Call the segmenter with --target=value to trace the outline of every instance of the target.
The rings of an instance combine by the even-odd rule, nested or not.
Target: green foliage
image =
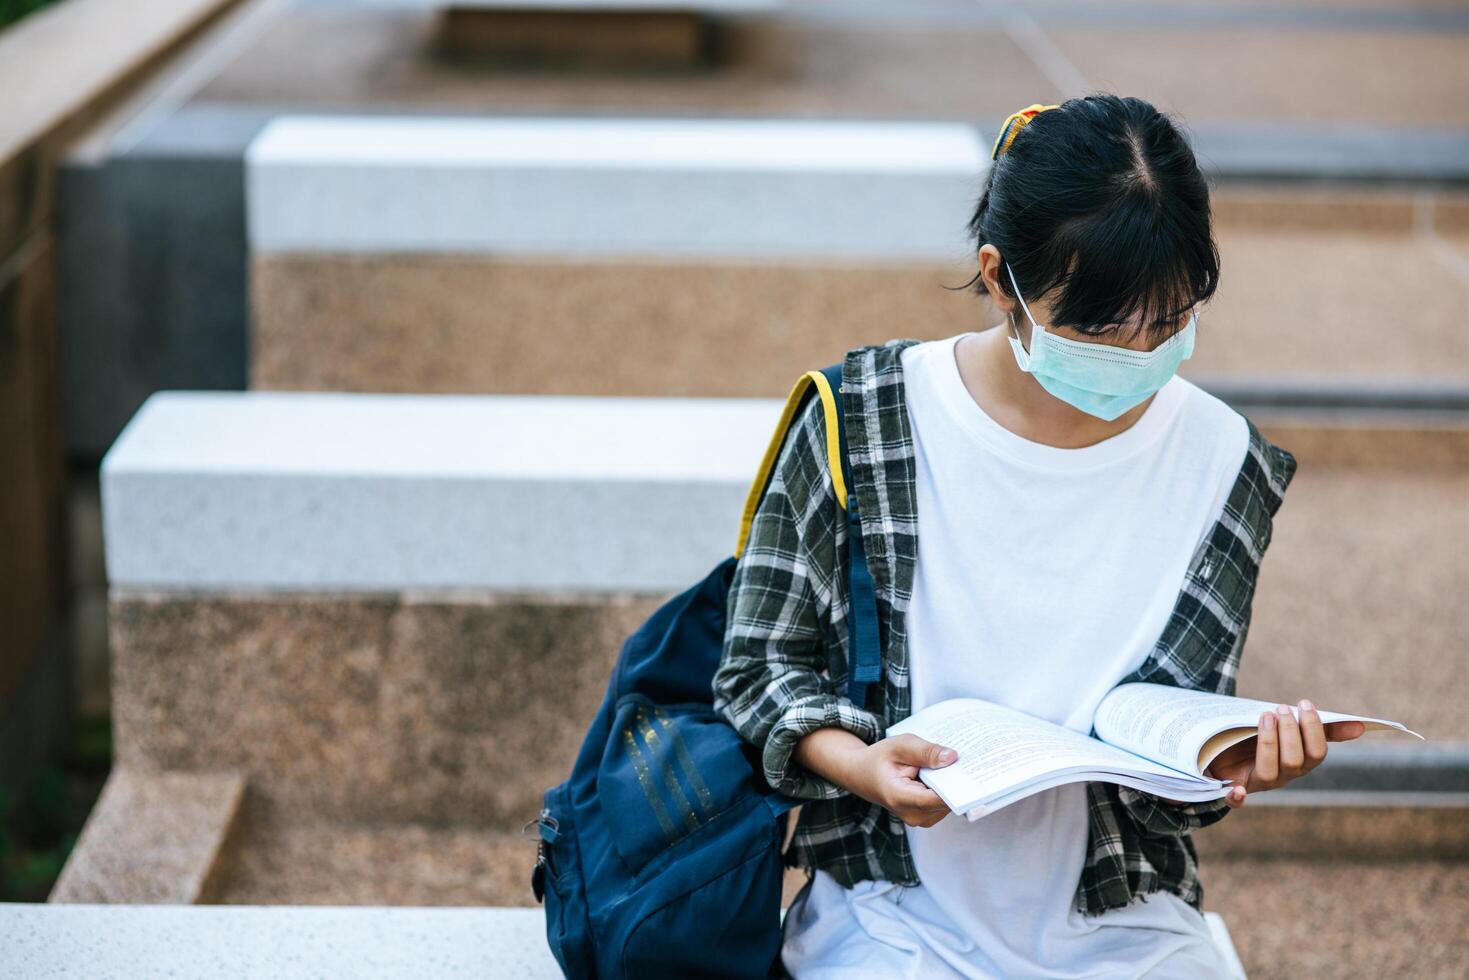
[[[18,793],[12,796],[0,788],[0,902],[45,902],[73,848],[110,768],[112,747],[110,718],[105,717],[80,721],[60,762],[41,767]]]
[[[74,760],[79,767],[104,773],[110,768],[113,748],[111,719],[108,714],[92,718],[83,718],[78,723],[74,738],[73,749]]]
[[[55,0],[0,0],[0,30],[30,13],[48,5]]]
[[[58,848],[57,833],[65,820],[66,776],[58,766],[43,767],[31,782],[24,804],[19,806],[9,797],[0,798],[0,901],[44,901],[59,873],[67,854]]]

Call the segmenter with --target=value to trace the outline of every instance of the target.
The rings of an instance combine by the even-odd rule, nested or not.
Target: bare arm
[[[886,808],[910,826],[931,827],[952,812],[938,795],[917,777],[922,768],[939,768],[953,764],[958,754],[940,744],[931,742],[911,733],[886,737],[870,745],[851,733],[839,728],[821,728],[806,735],[796,745],[793,755],[802,765],[856,795]]]

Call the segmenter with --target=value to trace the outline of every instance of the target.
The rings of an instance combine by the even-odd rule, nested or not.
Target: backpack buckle
[[[526,832],[533,823],[537,828],[537,851],[536,860],[532,870],[532,889],[538,902],[542,902],[545,888],[545,877],[548,872],[555,874],[551,864],[551,857],[549,845],[555,841],[559,835],[559,823],[548,808],[543,807],[538,817],[528,821],[521,827],[521,836],[528,838],[532,836]]]
[[[534,823],[537,827],[539,841],[543,843],[553,843],[559,835],[559,823],[548,808],[543,807],[538,817],[528,821],[521,827],[521,836],[529,839],[531,835],[525,831]]]

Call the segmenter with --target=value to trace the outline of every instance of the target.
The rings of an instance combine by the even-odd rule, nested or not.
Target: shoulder
[[[907,348],[923,343],[920,339],[908,337],[893,338],[879,344],[863,345],[849,349],[845,355],[843,376],[844,384],[862,392],[866,392],[901,384],[903,365],[903,353]]]
[[[867,442],[861,427],[875,420],[878,432],[887,433],[892,426],[906,422],[905,397],[903,387],[903,351],[924,342],[916,338],[902,337],[875,344],[863,345],[848,349],[843,356],[842,391],[834,392],[836,406],[845,420],[848,439],[856,441],[859,456]],[[828,436],[829,422],[823,401],[814,387],[807,395],[791,423],[777,466],[788,484],[793,483],[795,490],[814,497],[835,497],[832,473],[840,467],[835,435]]]

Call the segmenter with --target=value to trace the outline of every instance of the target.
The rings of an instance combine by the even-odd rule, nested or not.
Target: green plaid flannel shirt
[[[846,699],[848,649],[845,547],[847,524],[832,487],[820,399],[810,395],[790,426],[733,576],[722,656],[712,682],[715,710],[761,751],[765,778],[778,791],[805,800],[785,858],[786,865],[825,870],[846,887],[870,878],[914,885],[919,881],[901,818],[804,768],[791,757],[801,737],[821,727],[840,726],[872,744],[910,713],[909,667],[904,618],[912,592],[917,540],[915,460],[899,353],[917,339],[902,338],[854,349],[845,355],[840,403],[847,423],[852,486],[860,507],[863,538],[877,596],[884,671],[871,712]],[[1249,422],[1249,448],[1223,509],[1192,557],[1171,618],[1144,664],[1126,678],[1233,695],[1259,566],[1271,537],[1272,521],[1296,467],[1294,456],[1272,444]],[[1164,888],[1202,911],[1202,890],[1191,832],[1222,819],[1229,810],[1223,800],[1178,806],[1147,793],[1109,783],[1088,782],[1090,846],[1074,900],[1078,912],[1095,916]]]

